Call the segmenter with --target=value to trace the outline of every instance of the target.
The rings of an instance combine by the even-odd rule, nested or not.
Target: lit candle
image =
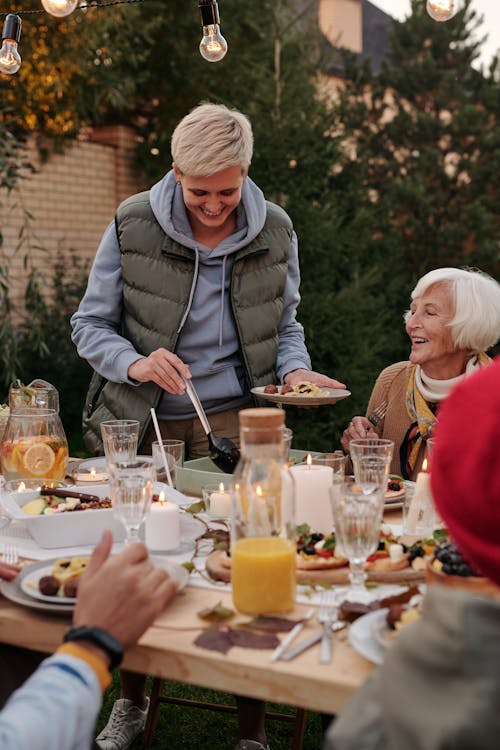
[[[180,545],[180,518],[179,507],[174,503],[165,501],[164,491],[161,491],[157,502],[152,503],[148,514],[145,521],[145,537],[147,548],[157,551],[167,551],[175,549]]]
[[[422,471],[418,473],[413,494],[409,493],[405,509],[404,532],[410,534],[419,534],[432,533],[435,521],[433,503],[430,485],[430,475],[427,471],[427,459],[424,459],[422,466]]]
[[[109,479],[109,474],[105,472],[98,472],[94,466],[87,471],[76,471],[73,475],[73,479],[78,482],[107,482]]]
[[[311,463],[311,457],[307,456],[307,464],[296,465],[290,468],[295,484],[296,518],[296,524],[307,523],[313,531],[319,532],[324,534],[333,532],[333,517],[330,496],[330,489],[333,483],[333,469],[328,466],[315,465]]]
[[[209,494],[209,515],[219,517],[229,517],[231,510],[231,500],[230,493],[226,491],[222,481],[219,485],[218,491],[214,491]]]

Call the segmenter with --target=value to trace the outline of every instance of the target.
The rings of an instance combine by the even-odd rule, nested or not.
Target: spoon
[[[208,439],[211,460],[225,473],[232,474],[240,458],[240,451],[234,442],[226,437],[217,437],[213,434],[208,420],[197,393],[191,381],[183,377],[187,393],[199,418]]]

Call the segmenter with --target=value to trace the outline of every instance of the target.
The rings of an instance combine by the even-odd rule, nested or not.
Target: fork
[[[378,405],[366,418],[373,424],[371,425],[377,426],[382,420],[385,416],[388,408],[388,404],[387,399]]]
[[[2,557],[2,562],[13,565],[17,564],[19,560],[18,550],[15,544],[6,544],[4,547]]]
[[[332,640],[333,632],[332,628],[338,617],[339,605],[332,593],[326,591],[321,594],[318,616],[318,621],[322,624],[323,630],[321,641],[319,662],[322,664],[330,664],[332,656]]]

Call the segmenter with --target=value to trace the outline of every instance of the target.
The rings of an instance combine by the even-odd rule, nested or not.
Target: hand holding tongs
[[[181,375],[185,384],[187,393],[199,418],[205,432],[207,436],[210,450],[210,458],[223,472],[232,474],[240,458],[240,451],[234,442],[228,438],[224,437],[219,438],[214,435],[200,400],[192,382]]]

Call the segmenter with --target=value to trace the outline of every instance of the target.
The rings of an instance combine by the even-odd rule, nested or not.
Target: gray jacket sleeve
[[[78,310],[71,318],[72,331],[72,339],[76,346],[80,357],[86,360],[100,375],[113,382],[125,382],[136,385],[135,381],[129,379],[127,373],[129,366],[141,357],[130,342],[119,334],[122,309],[123,280],[122,279],[120,250],[114,221],[107,227],[100,244],[89,277],[87,289]]]
[[[284,294],[284,308],[278,332],[279,338],[277,362],[277,377],[281,382],[284,376],[289,372],[298,368],[311,369],[311,361],[305,344],[303,327],[296,319],[296,311],[300,301],[299,287],[300,283],[300,274],[298,252],[298,243],[296,235],[293,231],[288,267],[287,279]]]

